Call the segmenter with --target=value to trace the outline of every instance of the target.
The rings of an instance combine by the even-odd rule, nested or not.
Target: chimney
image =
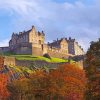
[[[45,36],[44,31],[42,31],[43,36]]]
[[[36,26],[32,26],[32,31],[35,32],[36,32],[35,27]]]
[[[32,29],[34,29],[35,28],[33,24]]]
[[[69,40],[71,40],[71,37],[69,37]]]
[[[49,41],[48,44],[50,44]]]

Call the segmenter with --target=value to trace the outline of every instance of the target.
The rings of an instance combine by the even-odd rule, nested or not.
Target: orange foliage
[[[9,95],[9,94],[6,87],[7,85],[7,76],[3,74],[0,74],[0,98],[2,98],[3,99],[8,97]]]
[[[25,82],[25,78],[20,79],[11,86],[15,91],[16,89],[15,93],[16,91],[22,91],[22,94],[26,96],[28,96],[29,92],[31,94],[31,98],[33,96],[35,96],[37,100],[38,97],[42,98],[40,100],[71,100],[85,100],[83,99],[84,97],[85,87],[86,83],[85,72],[82,70],[78,68],[77,67],[77,66],[69,64],[64,64],[66,65],[63,65],[59,67],[58,68],[53,70],[48,73],[43,71],[44,70],[36,70],[33,74],[29,75],[29,77]],[[14,93],[13,91],[9,91],[13,94],[12,95],[13,97]],[[20,92],[17,92],[17,94],[18,93]],[[24,100],[24,96],[23,99]]]
[[[85,76],[85,72],[82,70],[78,68],[77,67],[77,66],[69,64],[65,64],[65,65],[60,66],[58,69],[51,72],[50,73],[49,79],[51,79],[51,84],[52,84],[50,88],[49,87],[49,91],[52,93],[55,93],[57,95],[63,96],[63,97],[68,99],[69,100],[83,100],[84,93],[85,89],[86,80]],[[66,100],[65,98],[64,100]]]
[[[7,98],[9,94],[6,87],[7,85],[7,78],[8,80],[7,75],[5,75],[1,73],[0,74],[0,99],[2,99]],[[3,68],[4,64],[4,57],[0,56],[0,72]]]
[[[2,70],[4,65],[4,57],[0,56],[0,70]]]

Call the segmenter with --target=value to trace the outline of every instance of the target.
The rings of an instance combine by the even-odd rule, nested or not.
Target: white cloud
[[[0,0],[0,8],[11,11],[11,12],[15,12],[14,11],[20,14],[27,14],[28,13],[28,9],[32,6],[31,2],[28,2],[28,0],[2,0],[4,1]]]
[[[0,42],[0,47],[4,47],[9,45],[8,44],[9,40],[3,40],[1,41]]]
[[[74,3],[68,3],[67,1],[63,3],[60,3],[54,2],[51,0],[4,0],[0,0],[0,8],[1,8],[10,12],[12,16],[16,14],[18,15],[18,18],[15,18],[14,22],[13,20],[13,27],[15,30],[16,31],[22,30],[23,32],[23,29],[28,28],[33,24],[39,29],[43,30],[46,32],[48,40],[51,40],[59,37],[59,38],[63,36],[67,37],[72,36],[72,37],[77,39],[84,48],[87,49],[89,44],[89,40],[90,41],[94,40],[99,37],[100,33],[99,34],[100,30],[99,28],[100,26],[100,20],[99,22],[100,16],[100,0],[94,0],[94,3],[90,5],[87,5],[82,2],[79,0]],[[88,44],[88,45],[84,45],[87,44]],[[83,41],[80,41],[81,40]]]

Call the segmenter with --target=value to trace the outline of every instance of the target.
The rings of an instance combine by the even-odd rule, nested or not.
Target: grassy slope
[[[68,62],[68,60],[66,60],[58,58],[54,58],[52,57],[51,59],[45,58],[47,57],[37,56],[35,57],[31,55],[11,55],[14,57],[18,60],[28,60],[32,61],[39,60],[44,60],[44,61],[57,63],[58,61],[58,63],[61,62]]]
[[[7,73],[8,73],[12,74],[8,76],[10,76],[10,78],[18,79],[17,78],[22,76],[26,76],[28,72],[30,74],[35,72],[35,70],[30,68],[31,67],[27,67],[15,66],[7,66],[9,70],[7,71],[9,72],[6,72]],[[41,60],[53,63],[67,62],[69,61],[67,60],[57,58],[53,58],[53,57],[50,59],[49,59],[45,57],[39,56],[35,57],[31,55],[7,55],[5,56],[10,56],[14,57],[18,60],[31,60],[29,61]],[[45,66],[45,70],[49,70],[48,66]],[[71,61],[72,64],[74,61]],[[5,70],[4,68],[4,73],[5,73]],[[43,67],[44,69],[44,66]]]

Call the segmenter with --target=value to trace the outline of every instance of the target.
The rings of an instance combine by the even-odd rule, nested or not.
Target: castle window
[[[39,40],[39,44],[41,44],[41,40]]]
[[[43,49],[43,44],[41,45],[42,47],[42,51]]]

